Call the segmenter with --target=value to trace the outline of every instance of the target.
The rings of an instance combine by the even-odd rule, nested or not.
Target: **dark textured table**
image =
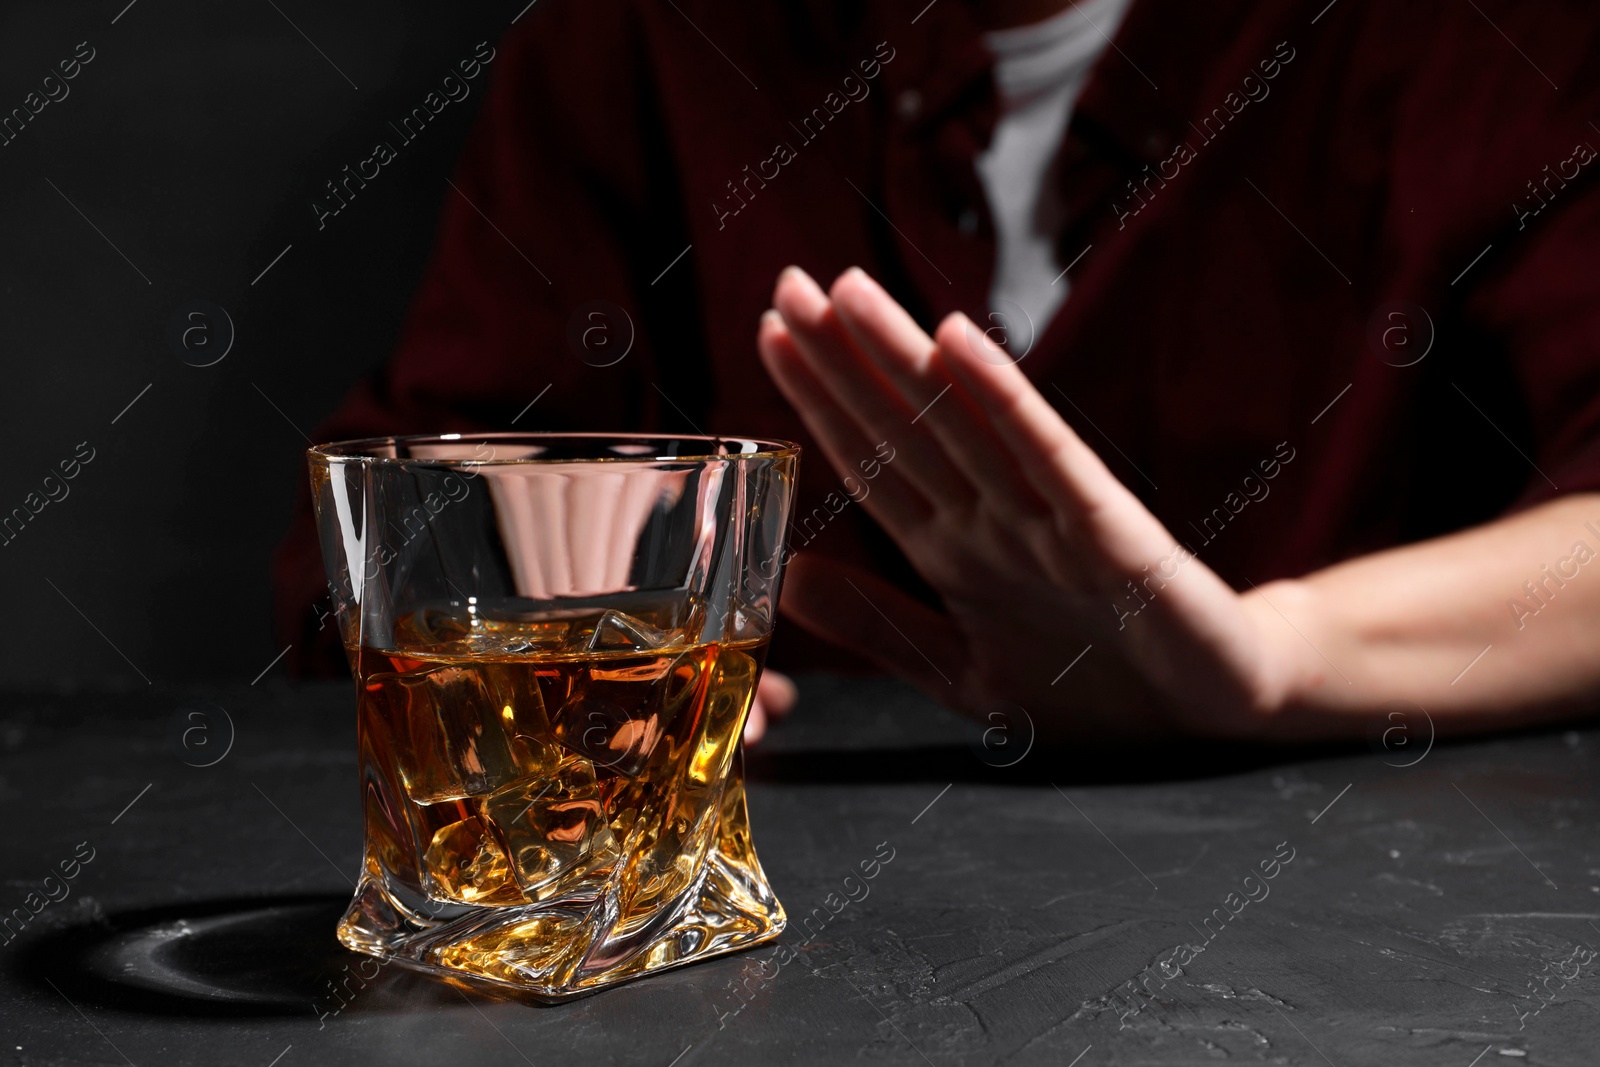
[[[501,1001],[343,952],[331,937],[360,855],[353,719],[348,685],[85,695],[6,695],[0,715],[0,796],[6,818],[0,1064],[629,1064],[688,1067],[714,1063],[1145,1064],[1212,1063],[1488,1065],[1600,1063],[1600,834],[1596,828],[1600,732],[1556,731],[1430,748],[1421,715],[1392,719],[1386,747],[1265,754],[1197,745],[1137,751],[1119,759],[1028,750],[1020,743],[976,749],[955,719],[894,683],[802,678],[803,711],[747,759],[755,843],[792,923],[777,945],[678,970],[551,1008]]]

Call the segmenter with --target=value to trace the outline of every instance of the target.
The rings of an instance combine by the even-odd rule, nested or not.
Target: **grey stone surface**
[[[65,695],[7,694],[0,709],[0,796],[7,832],[0,910],[32,915],[0,948],[0,1064],[633,1064],[661,1067],[726,1063],[1131,1064],[1591,1064],[1600,1059],[1600,837],[1596,825],[1600,732],[1560,730],[1427,748],[1427,723],[1410,721],[1388,748],[1263,753],[1201,744],[1106,753],[1030,751],[1012,767],[988,767],[953,717],[891,682],[805,677],[802,710],[747,759],[756,847],[790,917],[790,963],[759,971],[776,946],[667,973],[552,1008],[507,1001],[373,963],[340,1010],[327,985],[363,967],[331,938],[360,854],[352,698],[347,685]],[[870,883],[846,879],[893,850]]]

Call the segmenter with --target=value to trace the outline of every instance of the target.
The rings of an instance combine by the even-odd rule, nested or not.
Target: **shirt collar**
[[[1270,40],[1282,39],[1285,14],[1263,20],[1256,0],[1214,0],[1202,5],[1183,0],[1135,0],[1112,44],[1101,57],[1075,106],[1074,121],[1093,129],[1139,163],[1156,163],[1168,157],[1180,142],[1193,136],[1189,124],[1222,103],[1227,92],[1238,88],[1237,83],[1207,85],[1223,72],[1246,74],[1257,60],[1270,58]]]
[[[1207,76],[1237,64],[1218,60],[1243,46],[1261,51],[1265,41],[1292,34],[1277,17],[1277,37],[1263,30],[1256,0],[1213,0],[1203,5],[1187,0],[1134,0],[1112,42],[1096,64],[1074,110],[1074,121],[1089,125],[1138,163],[1154,163],[1166,158],[1189,132],[1188,123],[1223,101],[1202,100]],[[969,0],[904,0],[876,8],[875,35],[895,50],[895,59],[882,68],[896,118],[913,134],[923,133],[960,110],[993,101],[992,56],[983,41],[984,30],[974,17]],[[1252,60],[1240,59],[1241,73]]]
[[[952,113],[989,99],[993,91],[990,76],[992,58],[982,42],[982,29],[977,23],[966,0],[909,0],[880,7],[876,36],[895,50],[895,58],[883,68],[894,116],[913,134],[920,134],[951,117]]]

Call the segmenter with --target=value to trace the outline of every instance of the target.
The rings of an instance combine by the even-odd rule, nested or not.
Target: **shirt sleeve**
[[[1488,275],[1467,306],[1470,318],[1504,340],[1515,376],[1522,388],[1531,427],[1530,471],[1526,486],[1515,505],[1519,510],[1568,493],[1600,491],[1600,160],[1582,142],[1600,145],[1600,137],[1590,137],[1573,144],[1591,153],[1590,173],[1571,183],[1525,230],[1513,230],[1508,236],[1508,264]]]
[[[1600,490],[1600,153],[1600,82],[1591,59],[1600,45],[1600,13],[1590,4],[1558,3],[1546,10],[1499,0],[1479,5],[1442,5],[1430,22],[1431,55],[1403,57],[1416,72],[1399,110],[1393,140],[1398,159],[1393,203],[1402,256],[1416,252],[1410,220],[1429,215],[1441,221],[1423,240],[1449,317],[1467,332],[1450,337],[1430,357],[1442,381],[1454,381],[1469,348],[1486,345],[1498,351],[1516,396],[1481,395],[1469,399],[1484,412],[1505,411],[1509,420],[1489,419],[1497,435],[1526,462],[1524,479],[1511,507],[1517,511],[1565,494]]]

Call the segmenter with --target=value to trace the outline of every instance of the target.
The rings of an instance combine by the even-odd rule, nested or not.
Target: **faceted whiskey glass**
[[[786,921],[752,848],[739,744],[773,627],[799,450],[787,442],[701,437],[513,434],[448,435],[335,442],[308,452],[319,535],[340,631],[357,685],[364,862],[356,894],[338,927],[339,940],[353,950],[547,999],[563,998],[772,939]]]

